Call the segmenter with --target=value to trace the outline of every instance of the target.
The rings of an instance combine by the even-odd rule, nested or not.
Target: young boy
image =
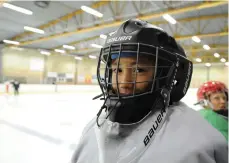
[[[223,136],[203,119],[198,113],[179,101],[186,93],[190,83],[192,74],[192,62],[187,59],[183,49],[176,43],[175,39],[159,28],[148,23],[148,22],[135,19],[131,19],[123,23],[117,30],[108,37],[104,46],[101,50],[98,63],[97,74],[103,97],[104,103],[95,118],[87,125],[72,159],[72,163],[179,163],[224,163],[228,162],[228,148],[227,143]],[[105,67],[100,63],[105,62]]]

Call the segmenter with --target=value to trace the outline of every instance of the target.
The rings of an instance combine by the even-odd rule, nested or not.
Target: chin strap
[[[170,91],[168,89],[164,88],[163,88],[160,93],[163,98],[163,102],[166,109],[169,105],[170,101]]]
[[[91,100],[95,100],[101,97],[102,95],[103,97],[103,93],[101,94],[96,96]],[[105,98],[101,98],[100,100],[104,99]]]
[[[98,127],[100,127],[101,126],[98,121],[99,118],[103,110],[103,109],[107,109],[107,106],[105,104],[108,98],[109,97],[106,97],[102,106],[97,114],[96,122]],[[97,98],[99,98],[98,95]],[[100,95],[100,97],[101,97],[101,96]]]
[[[103,110],[103,109],[107,109],[107,106],[105,104],[108,98],[107,96],[105,99],[105,96],[102,92],[102,94],[96,96],[91,100],[96,100],[96,99],[100,98],[100,99],[100,100],[104,100],[104,102],[102,106],[98,112],[97,115],[96,122],[98,127],[100,127],[100,125],[98,121],[99,118]],[[104,96],[103,98],[101,98],[100,97]]]
[[[209,103],[207,100],[203,99],[204,100],[201,100],[196,103],[193,104],[195,105],[208,106],[208,102]]]
[[[105,105],[108,99],[108,97],[106,97],[102,106],[97,114],[96,122],[98,127],[100,127],[101,126],[98,121],[101,114],[104,108],[105,109],[107,110],[108,109],[106,105]],[[107,119],[114,110],[116,107],[119,101],[119,100],[115,103],[114,108],[113,106],[110,112],[109,112],[105,119]]]

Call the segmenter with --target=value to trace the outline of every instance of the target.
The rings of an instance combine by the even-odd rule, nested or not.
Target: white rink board
[[[54,86],[56,85],[51,85],[41,84],[43,85],[35,84],[21,84],[20,89],[20,93],[25,94],[23,93],[30,94],[50,94],[58,92],[59,93],[85,93],[83,94],[91,93],[96,95],[101,93],[99,85],[60,85]],[[197,106],[192,105],[197,102],[197,96],[196,98],[197,88],[189,88],[187,93],[183,99],[181,101],[185,102],[186,104],[196,110],[199,110],[199,107]],[[4,95],[6,89],[4,84],[0,84],[0,96],[3,92]],[[11,85],[10,90],[10,92],[13,93],[13,90]]]
[[[57,85],[38,84],[21,84],[20,87],[20,93],[32,93],[30,94],[39,93],[55,93],[56,91],[61,93],[62,92],[70,92],[68,93],[75,92],[75,93],[82,92],[99,92],[100,90],[100,89],[99,85],[59,85],[55,86]],[[5,93],[6,87],[6,85],[2,84],[0,84],[0,93]],[[11,85],[10,88],[10,92],[13,92],[13,89]]]

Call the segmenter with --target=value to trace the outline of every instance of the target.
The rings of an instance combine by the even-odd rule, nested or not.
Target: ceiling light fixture
[[[196,62],[202,62],[202,59],[200,58],[196,58]]]
[[[105,39],[107,38],[107,35],[101,34],[100,33],[100,38]]]
[[[163,17],[165,20],[172,24],[176,24],[176,20],[171,16],[168,14],[164,14]]]
[[[210,50],[210,47],[209,46],[205,44],[204,46],[203,44],[203,48],[206,50]]]
[[[201,41],[199,37],[195,36],[193,36],[192,39],[194,42],[200,43]]]
[[[226,62],[226,59],[225,58],[221,58],[220,61],[222,62]]]
[[[65,53],[65,50],[57,49],[55,49],[55,52],[61,53]]]
[[[78,60],[82,60],[82,57],[77,57],[76,55],[75,59]]]
[[[63,44],[63,48],[73,50],[75,50],[75,47],[74,46],[64,45]]]
[[[34,32],[35,33],[44,34],[45,33],[44,30],[39,29],[27,26],[24,26],[24,29],[28,31]]]
[[[91,44],[92,47],[97,48],[102,48],[103,46],[96,44]]]
[[[103,14],[89,7],[85,6],[81,6],[81,9],[86,12],[93,15],[101,18],[102,16],[103,18]]]
[[[205,66],[210,67],[211,65],[211,63],[205,63]]]
[[[97,57],[93,55],[89,55],[89,58],[94,59],[98,58]]]
[[[20,7],[7,3],[3,3],[2,6],[9,9],[19,12],[24,13],[22,14],[32,15],[33,13],[33,12],[24,8]]]
[[[8,40],[3,40],[4,43],[10,44],[19,45],[20,43],[16,41]]]
[[[41,54],[49,56],[51,53],[47,51],[40,51]]]
[[[221,57],[220,56],[220,54],[216,53],[214,53],[214,56],[217,58]]]

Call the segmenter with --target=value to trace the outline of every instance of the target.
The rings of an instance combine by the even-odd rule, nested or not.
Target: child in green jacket
[[[213,126],[222,133],[224,137],[228,140],[228,104],[227,106],[228,100],[228,90],[224,83],[217,81],[211,81],[204,83],[198,90],[197,95],[199,103],[200,104],[205,108],[201,110],[200,111],[201,115]]]

